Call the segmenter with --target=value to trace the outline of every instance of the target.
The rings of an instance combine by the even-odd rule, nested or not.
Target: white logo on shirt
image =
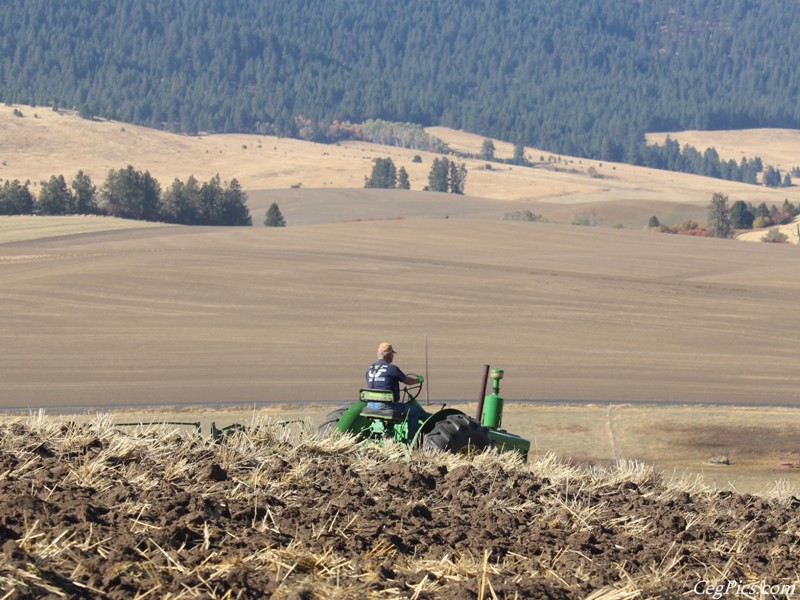
[[[369,377],[372,382],[378,381],[382,382],[386,380],[384,376],[388,369],[388,365],[381,365],[376,371],[370,368],[369,373]]]

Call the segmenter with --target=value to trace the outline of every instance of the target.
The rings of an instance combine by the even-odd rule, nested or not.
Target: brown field
[[[261,418],[248,422],[246,430],[216,442],[168,427],[112,427],[107,417],[80,424],[35,415],[31,419],[0,422],[0,492],[6,500],[0,504],[0,580],[5,598],[56,597],[124,600],[130,598],[276,598],[345,599],[366,598],[463,599],[674,598],[728,591],[734,597],[793,598],[797,591],[798,499],[779,488],[762,498],[715,490],[692,477],[663,477],[650,466],[629,461],[588,469],[566,463],[550,455],[525,464],[513,455],[488,453],[471,457],[416,452],[408,456],[404,447],[355,445],[349,438],[316,438],[307,430]]]
[[[797,246],[659,235],[643,230],[650,214],[668,220],[701,219],[714,191],[753,202],[799,201],[796,190],[773,190],[570,158],[529,168],[486,168],[482,161],[468,161],[467,197],[359,189],[374,157],[389,155],[409,169],[415,190],[421,188],[433,155],[412,164],[414,152],[359,143],[326,146],[255,136],[178,136],[21,106],[23,119],[0,106],[0,178],[36,181],[83,169],[100,183],[108,169],[133,164],[168,184],[175,177],[237,177],[246,187],[255,224],[274,200],[287,218],[287,228],[183,228],[99,218],[0,217],[1,407],[12,414],[44,409],[51,417],[2,418],[0,481],[0,587],[8,598],[51,595],[99,598],[159,597],[414,598],[621,598],[693,595],[700,581],[799,585],[796,567],[800,408],[797,404],[794,318],[800,286]],[[483,364],[504,369],[505,427],[533,441],[527,466],[509,459],[437,457],[320,441],[309,435],[328,410],[354,399],[378,341],[392,341],[400,367],[429,375],[425,399],[474,411]],[[167,430],[114,427],[111,423],[149,421],[253,422],[245,434],[221,445]],[[475,151],[483,138],[435,128],[454,148]],[[503,215],[518,209],[545,214],[550,223],[507,222]],[[571,227],[573,215],[594,209],[606,227]],[[263,414],[302,423],[262,425]]]

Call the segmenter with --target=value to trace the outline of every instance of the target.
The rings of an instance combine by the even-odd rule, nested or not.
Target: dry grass
[[[237,178],[255,201],[251,204],[256,222],[273,200],[280,199],[282,208],[295,197],[291,187],[301,183],[303,188],[335,190],[361,188],[375,158],[388,156],[408,170],[414,190],[424,187],[434,154],[362,143],[323,145],[282,138],[250,135],[181,136],[111,121],[87,121],[74,114],[56,113],[46,107],[0,106],[0,179],[30,180],[34,185],[58,172],[70,179],[80,168],[101,184],[109,171],[131,164],[139,169],[148,169],[166,188],[176,177],[184,180],[192,175],[204,182],[218,173],[224,179]],[[666,224],[702,215],[714,192],[755,203],[781,204],[786,197],[798,204],[800,196],[796,190],[773,190],[693,176],[562,156],[557,164],[525,168],[496,165],[488,171],[484,160],[466,160],[468,170],[467,191],[471,196],[498,202],[499,214],[528,209],[557,221],[569,223],[576,214],[594,209],[605,224],[641,229],[654,213]],[[456,150],[479,152],[483,137],[444,128],[430,128],[431,133],[445,140]],[[290,224],[321,222],[304,209],[285,213]],[[527,148],[528,158],[537,163],[551,154],[534,148]],[[511,155],[511,145],[495,140],[499,158]],[[344,219],[351,220],[360,216],[344,208]],[[748,137],[740,137],[741,148],[752,148]],[[256,190],[272,190],[270,197],[261,197]],[[799,147],[788,142],[783,147],[788,152]],[[416,154],[422,155],[423,163],[411,162]],[[22,118],[12,115],[15,108],[24,113]],[[395,211],[378,218],[396,218]],[[763,146],[767,138],[755,131]],[[600,177],[592,177],[588,169],[593,168]],[[300,194],[299,201],[306,205],[310,202]]]
[[[615,404],[525,404],[506,402],[502,427],[533,442],[530,457],[540,459],[556,455],[573,466],[604,467],[622,464],[636,464],[656,469],[669,482],[692,484],[696,481],[707,487],[768,496],[779,494],[785,496],[800,495],[800,455],[793,442],[800,434],[800,414],[797,409],[770,407],[761,408]],[[212,422],[221,427],[232,423],[249,421],[258,415],[285,422],[292,430],[312,429],[322,423],[333,405],[286,404],[282,406],[266,405],[251,407],[210,409],[201,407],[187,407],[179,411],[171,407],[117,412],[114,422],[200,422],[203,431],[210,431]],[[453,406],[470,415],[476,414],[476,403],[459,403]],[[93,411],[69,416],[81,422],[93,419]],[[613,414],[616,450],[608,426],[609,413]],[[327,442],[314,449],[322,453],[331,445]],[[186,425],[184,431],[194,431],[194,425]],[[344,449],[336,447],[331,451],[338,453]],[[303,443],[314,443],[312,437]]]
[[[767,235],[771,229],[775,229],[786,237],[786,243],[797,245],[800,244],[800,218],[796,218],[793,222],[783,225],[745,232],[737,235],[737,239],[744,241],[755,242],[764,242]]]
[[[800,132],[793,130],[771,129],[750,129],[741,131],[702,131],[694,130],[666,133],[651,133],[646,136],[648,143],[662,144],[667,136],[679,142],[682,147],[687,144],[703,152],[708,148],[715,148],[721,159],[739,161],[743,158],[753,159],[757,156],[761,157],[765,164],[773,166],[784,172],[800,165],[798,158],[798,148],[800,148]]]

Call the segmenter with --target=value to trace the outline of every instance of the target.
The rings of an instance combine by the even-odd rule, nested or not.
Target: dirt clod
[[[228,477],[227,471],[218,465],[219,464],[213,463],[209,468],[207,472],[207,479],[218,482],[226,481]]]

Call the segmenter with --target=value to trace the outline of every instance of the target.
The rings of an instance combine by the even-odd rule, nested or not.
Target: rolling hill
[[[798,278],[795,247],[669,236],[641,230],[649,214],[702,217],[711,192],[720,190],[734,198],[778,202],[796,190],[777,190],[566,157],[527,168],[468,161],[467,196],[359,188],[373,158],[387,155],[409,168],[417,190],[433,157],[424,153],[422,164],[412,162],[412,151],[358,143],[327,146],[259,136],[182,136],[30,108],[16,118],[6,106],[2,115],[3,178],[38,179],[83,168],[100,184],[105,170],[131,163],[167,184],[175,177],[237,177],[248,192],[255,222],[271,201],[278,201],[290,225],[285,228],[192,228],[89,218],[4,217],[0,253],[4,317],[2,361],[10,371],[3,384],[5,407],[150,403],[209,403],[348,399],[377,341],[390,338],[401,349],[404,367],[419,370],[424,336],[430,336],[432,386],[438,398],[467,399],[474,395],[474,373],[487,361],[509,372],[506,390],[511,398],[783,403],[794,393],[793,336],[775,326],[792,313]],[[626,230],[565,225],[578,210],[595,210],[606,224],[625,223]],[[481,144],[482,138],[437,128],[432,132],[465,149]],[[504,213],[525,209],[546,215],[549,224],[503,221]],[[604,176],[589,176],[590,165]],[[498,142],[498,155],[510,149]]]
[[[690,218],[704,223],[711,195],[716,192],[753,203],[781,204],[785,197],[800,205],[798,188],[773,189],[627,165],[554,155],[535,148],[526,148],[526,155],[536,166],[529,168],[487,163],[468,159],[467,198],[372,193],[361,188],[375,158],[390,157],[409,172],[412,191],[424,188],[434,154],[359,142],[325,145],[291,139],[252,135],[183,136],[112,121],[87,120],[70,113],[52,111],[46,107],[0,106],[0,180],[31,180],[33,188],[54,174],[62,174],[69,180],[82,169],[101,187],[109,170],[131,166],[148,171],[166,188],[176,177],[184,181],[191,175],[204,182],[218,173],[225,181],[236,177],[248,193],[254,222],[259,225],[270,203],[276,200],[290,225],[339,222],[360,219],[384,219],[432,217],[502,219],[505,213],[528,209],[558,223],[570,223],[576,215],[594,210],[603,225],[642,229],[653,214],[666,224],[674,224]],[[483,137],[439,127],[428,130],[460,151],[479,152]],[[740,134],[740,147],[748,152],[765,144],[768,135],[757,131],[751,141],[745,133]],[[497,156],[501,158],[511,156],[512,146],[496,139]],[[785,163],[800,144],[782,144]],[[421,163],[412,162],[415,155],[422,157]],[[703,139],[697,137],[698,148],[704,145]],[[717,140],[709,133],[709,144]]]
[[[287,402],[325,406],[351,401],[378,342],[389,339],[400,349],[400,367],[421,372],[429,346],[429,397],[433,403],[475,400],[480,370],[486,362],[506,370],[502,393],[508,400],[560,405],[553,416],[517,409],[514,423],[527,423],[532,413],[547,421],[525,425],[541,443],[565,453],[608,454],[607,442],[597,449],[597,434],[607,426],[605,403],[688,405],[687,414],[664,422],[660,412],[642,408],[659,426],[662,442],[642,433],[638,409],[616,414],[617,436],[634,455],[679,469],[718,447],[733,448],[761,487],[764,475],[773,478],[792,430],[770,424],[753,430],[753,409],[716,416],[714,405],[792,406],[795,380],[793,315],[799,282],[796,247],[656,234],[642,229],[648,216],[702,219],[712,192],[777,204],[795,189],[777,190],[561,156],[528,169],[468,161],[467,197],[418,191],[434,156],[421,152],[421,166],[409,151],[358,143],[327,146],[259,136],[209,136],[194,138],[22,107],[23,118],[1,106],[2,178],[38,179],[83,168],[100,184],[107,170],[130,163],[151,171],[165,186],[175,177],[237,177],[244,183],[256,226],[269,203],[277,201],[290,224],[285,229],[184,227],[95,217],[5,217],[0,220],[0,268],[2,409],[76,412],[128,408],[153,415],[166,407],[279,406]],[[374,157],[388,156],[412,169],[413,191],[361,189]],[[445,129],[433,130],[456,148],[475,149],[483,138]],[[594,209],[606,225],[623,223],[625,228],[571,226],[573,214]],[[547,216],[549,223],[503,221],[505,212],[527,209]],[[665,456],[660,451],[680,439],[705,443]],[[592,402],[595,408],[565,411],[563,403]],[[528,157],[538,162],[540,151],[528,148]],[[499,156],[511,148],[496,141]],[[604,176],[592,178],[590,165]]]

